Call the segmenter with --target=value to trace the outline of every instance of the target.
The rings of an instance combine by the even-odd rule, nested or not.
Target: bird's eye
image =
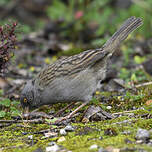
[[[23,99],[24,103],[27,103],[27,98],[25,98]]]

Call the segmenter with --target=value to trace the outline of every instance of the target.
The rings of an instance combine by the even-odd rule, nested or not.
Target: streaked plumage
[[[142,24],[142,20],[139,18],[132,17],[127,19],[117,32],[116,31],[113,35],[101,48],[93,50],[88,50],[76,55],[62,59],[57,60],[56,62],[42,69],[40,73],[31,81],[27,82],[27,83],[21,94],[21,103],[23,107],[29,106],[30,108],[35,107],[40,107],[38,106],[62,102],[67,102],[78,101],[87,102],[91,100],[94,92],[100,87],[101,81],[105,78],[107,67],[107,62],[109,58],[117,48],[123,40],[125,40],[130,33],[137,28]],[[27,102],[24,102],[25,97],[27,100]]]

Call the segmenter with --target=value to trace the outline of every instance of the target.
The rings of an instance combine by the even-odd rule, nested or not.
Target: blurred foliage
[[[127,86],[130,87],[128,84],[129,82],[140,83],[150,80],[149,79],[148,77],[142,69],[138,69],[134,70],[136,69],[131,69],[131,70],[126,68],[122,68],[120,69],[119,78],[120,78],[124,80],[125,80]]]
[[[4,5],[9,3],[11,0],[0,0],[0,5]]]
[[[53,0],[51,5],[48,7],[47,12],[48,16],[53,20],[57,20],[62,19],[66,22],[63,23],[67,24],[71,22],[74,22],[74,28],[70,28],[69,31],[72,30],[71,33],[74,32],[81,32],[86,26],[92,22],[98,24],[98,27],[95,33],[96,37],[103,35],[108,31],[110,35],[115,32],[115,31],[120,24],[127,18],[131,16],[141,17],[144,21],[144,25],[139,29],[138,33],[142,34],[143,36],[147,38],[151,36],[151,33],[147,32],[147,28],[150,31],[152,30],[152,20],[150,20],[150,19],[152,15],[152,11],[151,7],[152,5],[152,1],[150,0],[142,1],[144,0],[134,0],[129,8],[123,9],[125,8],[121,8],[113,7],[112,4],[112,0],[103,0],[105,1],[97,0],[76,0],[78,1],[72,0],[68,1],[68,4],[67,4],[60,0]],[[100,44],[104,42],[103,41],[96,39],[98,40],[96,40],[91,43],[102,45]],[[80,15],[80,17],[78,16],[76,15]]]

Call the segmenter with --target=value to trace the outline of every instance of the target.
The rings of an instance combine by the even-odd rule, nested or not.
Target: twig
[[[116,115],[120,114],[133,112],[138,110],[139,109],[135,110],[125,111],[114,113],[111,115]]]
[[[145,82],[147,83],[144,83],[140,84],[134,86],[137,88],[139,88],[145,86],[152,85],[152,82]]]
[[[36,110],[33,111],[33,112],[25,114],[23,114],[23,118],[29,118],[40,117],[50,119],[54,117],[52,116],[51,116],[43,112],[35,112]]]
[[[0,120],[0,123],[44,123],[46,121],[42,119],[34,119],[32,120]]]
[[[57,112],[54,116],[55,117],[60,115],[67,109],[71,109],[71,106],[75,104],[75,102],[73,102],[69,104],[65,107]]]

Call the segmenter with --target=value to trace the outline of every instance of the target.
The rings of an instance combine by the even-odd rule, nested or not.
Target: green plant
[[[16,116],[20,114],[20,112],[17,108],[17,107],[19,104],[19,102],[17,101],[12,101],[8,99],[3,99],[5,100],[1,100],[0,103],[0,118],[14,116]]]
[[[0,5],[4,5],[8,4],[11,0],[1,0],[0,3]]]
[[[71,35],[69,36],[73,39],[77,39],[80,34],[81,36],[82,31],[86,29],[91,22],[93,22],[96,24],[100,25],[96,32],[92,34],[97,36],[105,33],[105,28],[107,28],[111,25],[106,23],[110,22],[108,20],[110,14],[112,14],[111,8],[105,6],[109,2],[109,0],[102,1],[98,0],[93,1],[83,0],[77,0],[79,1],[72,0],[68,1],[68,4],[66,4],[60,0],[53,0],[51,5],[48,7],[47,12],[48,16],[53,20],[64,19],[63,25],[62,23],[61,26],[65,26],[71,23],[74,23],[72,27],[68,31],[64,31],[64,35]],[[103,8],[106,7],[106,9]],[[101,15],[102,13],[102,17]]]
[[[143,63],[146,59],[146,57],[135,56],[134,59],[135,63],[139,64]]]
[[[131,93],[127,91],[126,94],[127,95],[123,98],[126,100],[134,101],[141,100],[144,96],[145,95],[140,92],[136,95]]]
[[[146,31],[148,30],[146,29],[152,30],[152,20],[150,20],[152,13],[151,8],[152,2],[151,0],[143,1],[144,0],[139,1],[137,0],[133,1],[130,7],[126,9],[116,8],[115,6],[111,5],[112,0],[103,0],[105,1],[97,0],[92,1],[90,0],[70,0],[66,3],[60,0],[53,0],[51,5],[48,7],[47,11],[47,15],[53,20],[57,20],[62,18],[64,21],[62,25],[60,26],[64,26],[70,23],[74,23],[73,26],[66,31],[64,31],[64,35],[74,38],[79,38],[78,36],[82,34],[82,31],[86,30],[88,26],[93,25],[97,25],[95,29],[96,29],[92,34],[92,39],[93,37],[91,44],[94,45],[102,45],[106,38],[102,38],[107,32],[110,36],[125,19],[131,17],[129,16],[134,16],[141,17],[144,21],[143,27],[139,29],[138,32],[139,33],[145,37],[151,37],[151,33]]]

